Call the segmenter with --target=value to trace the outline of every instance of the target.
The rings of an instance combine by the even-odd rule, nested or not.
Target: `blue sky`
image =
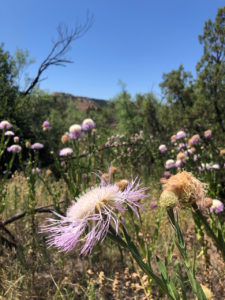
[[[71,93],[77,95],[103,99],[110,99],[117,95],[121,89],[117,82],[121,80],[126,84],[128,92],[134,97],[136,93],[145,93],[151,91],[160,97],[160,89],[158,85],[162,80],[162,73],[167,73],[183,64],[185,69],[195,74],[195,67],[202,54],[203,49],[198,40],[198,36],[203,30],[204,22],[210,18],[214,20],[218,9],[225,3],[221,0],[6,0],[0,0],[0,42],[4,42],[5,48],[13,55],[17,47],[28,50],[31,58],[36,60],[35,64],[26,71],[33,77],[39,65],[49,52],[52,46],[52,40],[56,36],[56,28],[59,23],[63,23],[73,27],[77,22],[81,23],[85,21],[87,9],[94,16],[94,23],[90,30],[80,39],[73,43],[71,51],[66,56],[75,62],[65,67],[53,67],[44,73],[45,80],[41,82],[40,87],[50,93],[55,91]]]

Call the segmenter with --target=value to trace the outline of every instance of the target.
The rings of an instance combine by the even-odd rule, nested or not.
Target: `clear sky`
[[[198,36],[203,30],[204,22],[210,18],[214,20],[218,9],[224,5],[224,1],[220,0],[0,0],[0,42],[4,42],[5,48],[13,55],[17,47],[28,50],[31,58],[35,58],[35,64],[28,69],[30,76],[34,76],[39,64],[48,54],[52,45],[52,40],[56,35],[56,28],[59,23],[63,23],[69,26],[75,25],[77,21],[85,22],[87,9],[94,17],[94,23],[90,30],[80,39],[74,42],[67,57],[75,62],[64,67],[53,67],[44,73],[45,80],[41,82],[40,87],[48,92],[65,92],[77,95],[103,99],[110,99],[117,95],[121,89],[117,82],[121,80],[127,85],[127,89],[133,96],[137,93],[145,93],[151,91],[160,97],[160,89],[158,85],[162,80],[162,72],[167,73],[183,64],[185,69],[195,74],[195,67],[202,54],[203,49],[198,40]]]

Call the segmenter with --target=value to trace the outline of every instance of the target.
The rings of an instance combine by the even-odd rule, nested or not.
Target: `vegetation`
[[[225,142],[224,138],[225,124],[224,94],[225,68],[225,6],[218,11],[215,21],[208,20],[199,39],[204,51],[202,58],[196,65],[197,77],[193,77],[182,65],[177,69],[163,75],[162,87],[163,99],[158,99],[153,93],[137,94],[134,100],[124,86],[118,96],[108,101],[84,98],[79,99],[71,95],[56,94],[50,95],[38,89],[39,78],[47,67],[55,64],[68,62],[64,55],[71,41],[83,34],[90,27],[90,19],[76,31],[59,31],[59,46],[39,68],[40,73],[23,88],[19,85],[22,72],[27,64],[32,63],[26,51],[18,50],[14,57],[0,45],[0,175],[0,297],[6,299],[224,299],[225,228],[224,223],[225,171]]]

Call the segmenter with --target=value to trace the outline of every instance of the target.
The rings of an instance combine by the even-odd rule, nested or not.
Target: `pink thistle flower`
[[[35,150],[39,150],[43,148],[45,146],[43,144],[39,143],[33,143],[35,144],[31,145],[31,149]]]
[[[209,210],[211,213],[213,212],[217,213],[216,214],[224,211],[224,205],[220,200],[214,199],[212,201],[212,205],[209,209]]]
[[[175,167],[175,163],[173,159],[170,159],[166,161],[165,168],[168,169]]]
[[[171,175],[169,171],[165,171],[163,175],[164,178],[168,179],[170,176]]]
[[[50,125],[48,121],[44,121],[42,125],[43,131],[49,131],[51,129]]]
[[[5,134],[5,136],[14,136],[16,134],[12,131],[6,131]]]
[[[5,120],[3,121],[1,121],[0,124],[0,129],[2,130],[6,129],[10,129],[12,126],[12,124]]]
[[[137,208],[142,208],[138,201],[148,196],[144,193],[147,188],[140,188],[140,181],[133,180],[124,191],[119,190],[118,186],[109,184],[105,186],[99,186],[89,189],[78,198],[76,200],[67,211],[65,216],[54,213],[60,219],[48,219],[50,225],[43,226],[41,232],[46,232],[50,233],[48,240],[48,245],[49,247],[53,246],[59,248],[61,253],[62,251],[68,252],[74,249],[79,244],[81,244],[80,251],[81,254],[86,255],[90,253],[97,242],[104,240],[109,230],[110,225],[114,225],[117,234],[119,230],[120,218],[118,217],[117,212],[124,213],[128,205],[137,215],[138,213]]]
[[[153,210],[156,208],[157,208],[158,204],[156,201],[152,201],[150,204],[150,209]]]
[[[8,152],[17,153],[21,152],[22,149],[21,146],[17,145],[13,145],[7,148],[7,150]]]
[[[176,138],[177,140],[182,138],[186,137],[186,133],[183,131],[179,131],[178,133],[177,131]]]
[[[87,131],[87,130],[91,130],[91,129],[95,128],[95,124],[93,120],[89,118],[90,119],[85,119],[83,122],[81,128],[82,126],[82,130]]]
[[[37,168],[32,169],[32,174],[39,174],[41,171],[41,169],[37,167]]]
[[[212,130],[208,129],[210,130],[206,130],[204,133],[204,137],[208,139],[212,137]]]
[[[82,134],[81,127],[80,125],[76,124],[70,126],[68,136],[72,139],[76,139],[80,138]]]
[[[210,167],[213,169],[220,169],[220,168],[219,164],[214,164]]]
[[[193,136],[188,140],[188,145],[190,146],[198,144],[200,141],[200,136],[197,134]]]
[[[166,144],[165,146],[164,144],[159,146],[159,151],[162,153],[166,152],[167,150]]]
[[[68,156],[73,153],[73,149],[71,148],[62,148],[64,149],[60,150],[59,155],[62,156]]]

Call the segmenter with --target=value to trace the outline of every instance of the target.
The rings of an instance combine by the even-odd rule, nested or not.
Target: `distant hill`
[[[107,105],[107,100],[98,99],[85,97],[79,96],[75,96],[71,94],[67,93],[55,92],[51,94],[58,100],[63,98],[63,100],[70,99],[72,99],[77,104],[77,108],[80,110],[84,110],[85,111],[89,108],[95,108],[105,106]]]

